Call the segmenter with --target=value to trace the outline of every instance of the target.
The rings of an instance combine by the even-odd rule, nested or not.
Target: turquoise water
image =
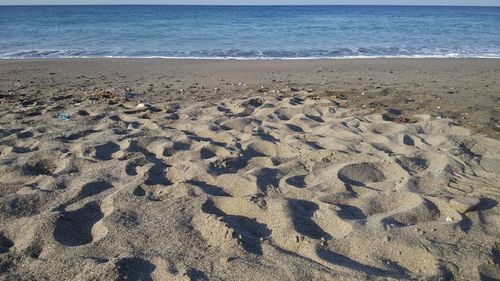
[[[386,57],[500,57],[500,7],[427,7],[395,6],[4,6],[0,8],[0,58],[81,57],[165,57],[188,58],[229,58],[252,59]]]

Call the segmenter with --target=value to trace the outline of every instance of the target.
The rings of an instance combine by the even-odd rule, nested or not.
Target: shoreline
[[[0,58],[0,61],[13,61],[62,60],[155,60],[175,60],[198,61],[253,61],[257,62],[262,61],[327,61],[362,60],[496,60],[500,59],[500,56],[481,56],[465,57],[443,56],[434,56],[416,55],[414,56],[371,56],[333,57],[251,57],[190,57],[146,56],[126,56],[82,57],[49,57],[27,58]]]
[[[500,78],[500,68],[497,59],[482,59],[474,58],[460,59],[452,58],[426,59],[404,58],[298,60],[223,60],[183,59],[130,59],[126,58],[48,59],[0,60],[0,73],[4,76],[2,84],[4,94],[16,87],[8,81],[26,80],[20,82],[31,88],[29,92],[37,92],[33,79],[37,76],[88,91],[94,88],[122,88],[127,87],[142,94],[145,99],[152,101],[161,101],[163,97],[171,100],[191,98],[208,99],[220,96],[247,96],[261,88],[273,89],[277,92],[290,87],[315,91],[320,95],[337,92],[347,97],[349,108],[368,108],[376,112],[391,108],[405,111],[405,114],[430,114],[435,117],[450,118],[478,133],[485,133],[494,138],[500,138],[500,131],[498,118],[500,111],[498,107],[500,86],[497,82]],[[81,75],[88,77],[85,87],[78,85]],[[185,94],[189,87],[194,87],[188,92],[194,92],[192,98]],[[168,88],[159,88],[160,84],[168,84]],[[46,87],[42,82],[39,86]]]

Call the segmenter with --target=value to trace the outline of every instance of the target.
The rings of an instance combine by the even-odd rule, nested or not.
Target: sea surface
[[[322,58],[390,57],[487,57],[500,58],[500,7],[427,7],[405,6],[161,6],[0,6],[0,58],[116,57],[216,58],[239,59],[299,59]]]

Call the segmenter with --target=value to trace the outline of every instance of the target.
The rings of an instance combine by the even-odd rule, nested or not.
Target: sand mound
[[[227,99],[212,103],[183,103],[176,106],[161,104],[136,107],[126,104],[107,105],[85,101],[69,110],[72,118],[68,121],[54,119],[52,114],[26,115],[22,122],[37,125],[28,128],[15,119],[8,128],[0,128],[0,273],[5,280],[47,279],[57,280],[334,280],[366,278],[375,280],[398,279],[478,279],[482,276],[498,276],[499,222],[500,143],[455,126],[447,119],[433,120],[427,116],[416,117],[413,123],[341,108],[337,100],[299,93],[295,96],[261,96],[243,100]],[[479,198],[478,204],[463,207],[472,210],[464,214],[448,203],[458,196]]]

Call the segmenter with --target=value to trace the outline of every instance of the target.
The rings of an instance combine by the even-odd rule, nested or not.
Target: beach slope
[[[117,60],[62,60],[0,61],[0,280],[376,280],[399,279],[448,280],[493,280],[499,278],[500,197],[499,84],[498,60],[375,60],[259,61]]]

